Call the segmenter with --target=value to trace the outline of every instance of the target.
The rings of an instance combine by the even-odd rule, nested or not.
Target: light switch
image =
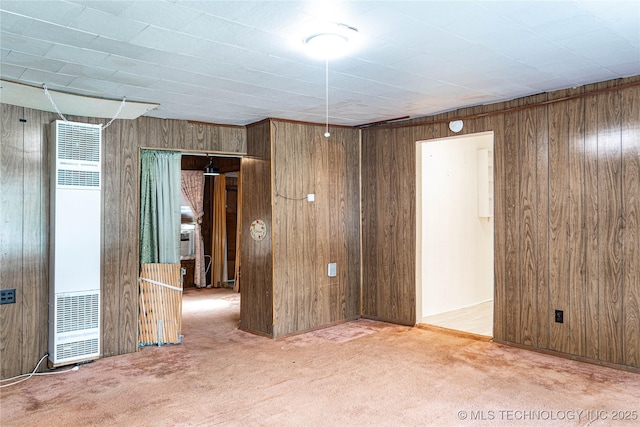
[[[309,194],[307,194],[307,201],[310,202],[314,202],[315,200],[315,194],[311,193]]]
[[[328,266],[328,276],[331,277],[336,277],[337,273],[337,267],[336,263],[329,263]]]

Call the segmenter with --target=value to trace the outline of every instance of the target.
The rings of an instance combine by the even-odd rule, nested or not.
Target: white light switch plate
[[[307,194],[307,201],[310,202],[314,202],[315,200],[315,194],[311,193],[312,194]]]
[[[328,266],[328,276],[331,277],[336,277],[337,273],[337,267],[336,263],[329,263]]]

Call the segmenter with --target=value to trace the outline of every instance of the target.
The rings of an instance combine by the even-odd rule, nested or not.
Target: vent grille
[[[58,151],[57,155],[59,159],[100,162],[100,128],[85,126],[79,126],[78,124],[62,123],[58,123],[58,136],[57,134]]]
[[[58,172],[58,185],[92,187],[100,188],[100,176],[99,172],[89,171],[68,170],[60,169]]]
[[[56,333],[61,333],[86,330],[87,329],[94,329],[99,327],[99,294],[95,294],[64,296],[58,295],[56,301],[57,307]]]
[[[60,360],[76,358],[99,353],[99,342],[98,338],[65,343],[57,344],[56,351],[57,359]]]

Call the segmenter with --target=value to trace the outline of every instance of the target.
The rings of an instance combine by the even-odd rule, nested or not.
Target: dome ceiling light
[[[307,49],[308,54],[312,57],[325,60],[325,130],[324,137],[330,137],[329,126],[328,74],[328,68],[329,60],[339,58],[345,56],[348,51],[350,38],[357,34],[358,30],[354,27],[349,26],[345,24],[335,24],[335,26],[328,31],[315,33],[304,38],[304,44]]]

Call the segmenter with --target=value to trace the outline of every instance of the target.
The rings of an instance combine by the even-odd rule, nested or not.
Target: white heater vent
[[[76,360],[79,358],[84,358],[88,354],[99,354],[99,341],[97,337],[93,339],[59,344],[56,347],[56,352],[59,360]]]
[[[59,122],[57,132],[58,156],[59,159],[77,160],[81,161],[100,162],[100,129],[95,127],[80,126],[76,123],[66,122]]]
[[[56,307],[57,313],[56,328],[58,333],[62,333],[97,328],[99,327],[99,294],[88,294],[84,295],[56,295]]]
[[[58,171],[58,185],[64,186],[87,187],[100,187],[100,174],[97,172],[70,170],[61,170]]]
[[[56,121],[52,125],[52,171],[55,178],[51,180],[51,236],[50,269],[49,358],[52,367],[98,358],[100,354],[100,310],[102,201],[101,188],[101,125]]]

